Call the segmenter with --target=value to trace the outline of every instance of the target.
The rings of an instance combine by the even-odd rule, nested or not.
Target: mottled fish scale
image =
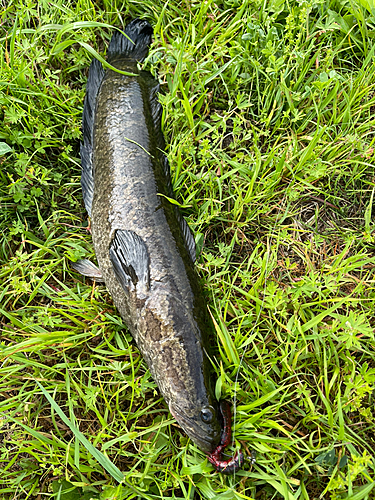
[[[109,70],[104,75],[96,63],[91,65],[84,116],[84,143],[82,147],[82,184],[86,208],[91,214],[94,246],[101,274],[119,312],[124,319],[136,341],[139,348],[172,413],[190,437],[206,452],[211,452],[220,441],[220,428],[215,401],[212,394],[204,345],[211,325],[194,268],[195,247],[193,238],[184,220],[167,198],[173,195],[167,160],[163,152],[164,142],[160,126],[161,108],[157,100],[158,82],[148,73],[137,69],[137,61],[146,55],[153,31],[146,21],[134,20],[124,30],[135,41],[133,45],[117,33],[113,36],[109,51],[110,63],[122,70],[134,73],[138,76],[128,76]],[[97,274],[90,268],[91,276]]]
[[[108,210],[108,220],[112,233],[117,229],[131,230],[139,234],[146,243],[149,250],[151,261],[150,271],[153,280],[165,280],[169,269],[168,282],[172,288],[179,291],[192,308],[192,298],[188,293],[190,287],[176,282],[180,274],[175,272],[184,266],[180,255],[172,250],[176,243],[170,230],[166,231],[168,224],[163,209],[163,203],[174,217],[174,207],[168,207],[168,203],[157,194],[165,189],[166,181],[159,187],[156,182],[152,156],[147,152],[156,148],[152,145],[143,113],[136,114],[131,103],[143,102],[142,91],[138,81],[111,71],[103,83],[99,93],[97,107],[99,111],[95,125],[94,161],[95,181],[98,185],[110,184],[111,190],[101,191],[95,190],[93,205],[93,214]],[[163,167],[159,159],[160,176],[164,176]],[[110,148],[103,150],[102,144],[110,144]],[[99,238],[104,234],[101,226]],[[109,172],[108,161],[111,167]],[[153,227],[152,233],[149,226]]]

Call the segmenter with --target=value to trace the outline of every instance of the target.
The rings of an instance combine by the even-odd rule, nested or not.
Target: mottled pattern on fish
[[[128,326],[158,386],[173,414],[190,437],[205,451],[212,451],[220,440],[220,428],[215,401],[211,394],[205,348],[205,335],[212,329],[194,268],[194,242],[186,224],[167,198],[172,195],[168,164],[164,155],[164,141],[160,127],[161,107],[157,100],[158,83],[148,72],[138,72],[135,56],[144,55],[151,38],[147,41],[147,31],[151,29],[145,21],[135,20],[125,29],[135,42],[133,53],[127,53],[129,44],[117,34],[110,47],[110,63],[122,70],[137,73],[137,76],[128,76],[109,70],[105,74],[96,61],[91,65],[84,114],[84,143],[81,148],[83,169],[82,184],[86,207],[91,215],[94,247],[102,276],[118,310]]]

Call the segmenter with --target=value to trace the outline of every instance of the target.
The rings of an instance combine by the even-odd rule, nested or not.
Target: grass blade
[[[53,408],[55,412],[59,415],[62,420],[70,429],[74,435],[81,443],[86,449],[114,479],[120,483],[124,481],[125,477],[121,471],[113,464],[109,458],[91,444],[88,440],[70,420],[64,413],[56,402],[44,388],[41,383],[35,380],[36,383]]]

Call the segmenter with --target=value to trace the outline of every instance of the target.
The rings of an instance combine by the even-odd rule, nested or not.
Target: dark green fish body
[[[81,147],[82,167],[82,183],[85,205],[90,215],[94,246],[101,274],[119,312],[128,326],[154,378],[172,413],[185,431],[204,452],[211,452],[220,440],[221,431],[215,401],[211,394],[204,336],[212,329],[194,268],[194,241],[186,223],[168,199],[172,194],[169,168],[164,152],[164,141],[161,129],[161,107],[157,100],[158,84],[148,72],[138,71],[136,61],[145,57],[151,39],[152,29],[145,21],[135,20],[126,27],[126,32],[134,42],[134,47],[119,32],[113,37],[109,49],[109,62],[119,69],[137,74],[131,77],[109,70],[104,74],[101,64],[94,60],[90,68],[84,112],[84,142]]]

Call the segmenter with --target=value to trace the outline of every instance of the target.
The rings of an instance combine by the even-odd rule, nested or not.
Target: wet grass
[[[0,498],[125,499],[306,499],[322,498],[359,500],[374,497],[375,464],[374,390],[375,386],[374,291],[375,245],[373,220],[375,111],[374,20],[371,1],[284,1],[128,2],[107,1],[23,2],[17,0],[1,3],[0,145],[0,295]],[[212,376],[216,381],[216,395],[234,402],[234,446],[240,445],[248,457],[255,450],[258,462],[229,477],[218,474],[177,426],[104,287],[84,280],[69,268],[68,260],[94,256],[80,189],[80,163],[78,148],[87,69],[93,55],[105,55],[112,28],[139,15],[155,26],[155,40],[144,67],[157,74],[162,85],[163,125],[175,192],[201,251],[197,264],[218,334],[212,341]]]

